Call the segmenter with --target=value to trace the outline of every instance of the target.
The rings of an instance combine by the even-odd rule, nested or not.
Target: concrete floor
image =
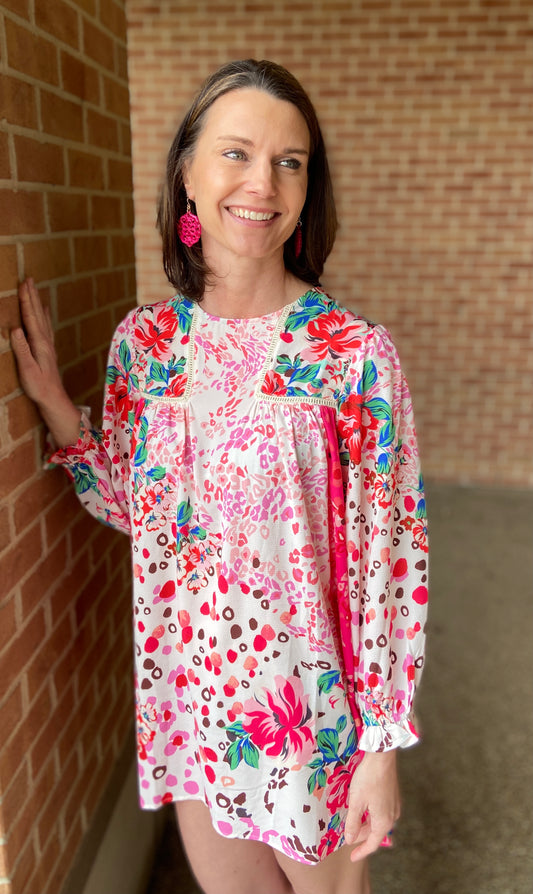
[[[533,894],[532,806],[533,774],[532,573],[533,493],[435,485],[428,488],[431,546],[431,606],[426,669],[417,704],[423,730],[423,744],[401,753],[400,763],[404,808],[393,849],[381,852],[372,859],[373,894]],[[199,894],[183,857],[170,811],[147,894]]]

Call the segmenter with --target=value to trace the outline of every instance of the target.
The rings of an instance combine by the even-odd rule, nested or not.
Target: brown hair
[[[313,285],[318,285],[325,262],[333,246],[337,228],[337,221],[333,192],[323,137],[314,108],[307,94],[294,76],[283,67],[271,61],[247,59],[226,64],[207,79],[194,100],[175,137],[168,154],[166,176],[159,201],[157,223],[163,241],[163,266],[169,280],[179,292],[192,299],[202,299],[209,270],[202,255],[201,241],[189,248],[180,241],[177,235],[177,222],[186,209],[187,197],[183,182],[183,167],[186,160],[192,157],[208,110],[219,97],[234,90],[251,87],[262,90],[297,107],[305,120],[310,134],[310,155],[308,165],[308,184],[306,200],[301,215],[303,227],[303,246],[299,258],[295,256],[294,235],[286,241],[284,249],[285,268],[301,279]]]

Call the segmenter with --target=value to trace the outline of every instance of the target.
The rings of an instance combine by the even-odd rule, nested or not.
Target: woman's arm
[[[80,412],[69,398],[64,388],[60,377],[54,345],[53,331],[48,311],[44,309],[33,280],[29,278],[20,285],[19,292],[22,319],[26,332],[21,328],[15,328],[11,334],[11,343],[17,362],[21,384],[27,396],[35,402],[48,429],[58,447],[64,447],[78,441],[80,426]]]

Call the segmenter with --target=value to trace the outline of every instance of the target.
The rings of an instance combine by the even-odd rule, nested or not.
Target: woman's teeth
[[[275,216],[275,212],[263,212],[251,211],[247,209],[237,208],[230,208],[229,210],[231,214],[237,217],[247,219],[259,221],[266,221],[271,220]]]

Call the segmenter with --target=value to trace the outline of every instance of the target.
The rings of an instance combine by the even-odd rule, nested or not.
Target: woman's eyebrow
[[[234,141],[249,146],[253,146],[254,144],[252,140],[233,134],[228,134],[217,137],[217,141]],[[295,154],[305,156],[309,155],[308,151],[302,148],[290,148],[290,147],[283,150],[281,154]]]

